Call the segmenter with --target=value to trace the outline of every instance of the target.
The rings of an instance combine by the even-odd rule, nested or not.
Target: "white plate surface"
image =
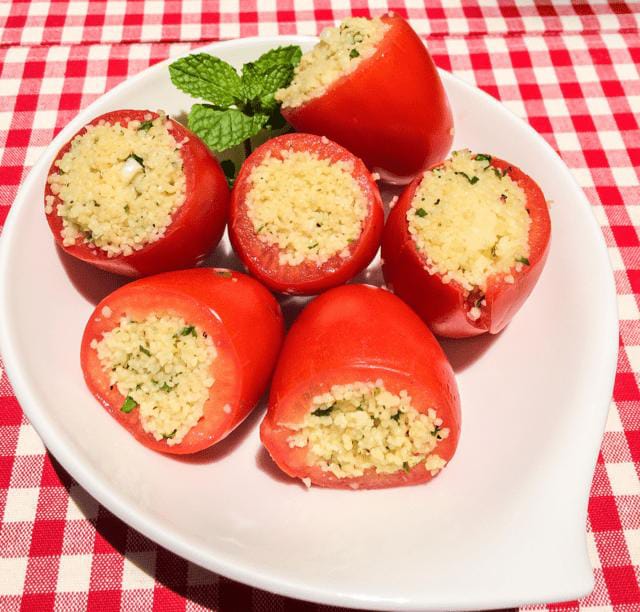
[[[119,85],[78,115],[53,141],[20,190],[3,232],[0,256],[0,337],[6,366],[21,405],[51,452],[82,486],[119,517],[158,543],[202,566],[251,585],[295,597],[352,607],[403,610],[486,608],[573,598],[589,592],[593,583],[584,535],[588,493],[611,393],[617,353],[617,323],[614,285],[604,242],[584,196],[561,161],[541,137],[492,98],[444,72],[442,76],[455,114],[456,146],[495,154],[520,166],[538,182],[552,204],[553,239],[549,260],[536,289],[511,325],[498,337],[444,343],[457,373],[462,401],[463,427],[459,450],[448,468],[429,485],[393,490],[347,492],[305,488],[279,475],[262,449],[257,435],[261,409],[228,440],[194,460],[179,460],[149,451],[135,441],[95,402],[83,383],[78,354],[83,326],[96,302],[122,281],[69,259],[56,250],[44,217],[42,196],[47,170],[60,145],[94,116],[118,108],[162,108],[175,115],[190,107],[190,99],[173,88],[164,62]],[[238,66],[279,44],[299,44],[308,49],[315,40],[304,36],[230,41],[203,48]],[[225,239],[212,261],[238,267]],[[380,280],[379,267],[374,263],[366,279]]]

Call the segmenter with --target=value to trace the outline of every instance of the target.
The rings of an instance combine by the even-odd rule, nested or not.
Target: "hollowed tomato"
[[[370,173],[361,161],[347,150],[326,138],[312,135],[295,133],[273,138],[254,151],[244,163],[237,178],[232,192],[229,225],[229,236],[234,249],[249,271],[271,289],[277,292],[302,295],[312,295],[346,282],[367,266],[378,249],[384,222],[384,215],[380,193]],[[250,178],[253,169],[260,165],[267,156],[280,159],[284,150],[308,152],[322,159],[348,162],[353,166],[352,174],[365,198],[368,208],[359,237],[349,245],[347,255],[337,253],[322,264],[307,259],[298,265],[282,264],[279,259],[280,246],[267,244],[260,239],[248,212],[247,198],[252,186]]]
[[[284,330],[280,307],[272,295],[254,279],[234,271],[219,269],[192,269],[153,276],[135,281],[116,290],[97,305],[86,326],[81,347],[81,363],[86,383],[93,394],[109,413],[145,446],[163,452],[177,454],[193,453],[209,447],[224,438],[250,413],[267,387],[282,341]],[[178,316],[202,330],[212,338],[217,354],[212,363],[211,372],[214,382],[204,407],[204,415],[179,444],[170,446],[163,440],[157,440],[143,429],[137,410],[125,412],[121,409],[126,399],[110,381],[109,374],[102,366],[92,342],[101,340],[104,334],[118,325],[123,316],[140,321],[152,313]]]
[[[334,385],[382,380],[386,389],[394,393],[406,390],[412,399],[412,405],[421,413],[433,407],[451,433],[436,446],[437,454],[448,463],[456,450],[460,429],[460,412],[458,391],[451,366],[433,335],[412,310],[398,298],[383,289],[362,285],[348,285],[327,291],[309,304],[293,325],[287,337],[272,381],[268,411],[261,426],[261,439],[276,464],[287,474],[296,478],[307,479],[319,486],[339,488],[377,488],[416,484],[430,480],[432,475],[421,462],[408,471],[401,469],[393,473],[378,473],[373,469],[366,470],[363,476],[339,478],[310,461],[309,447],[293,448],[287,439],[294,433],[290,426],[300,424],[311,410],[313,396],[327,392]]]
[[[390,214],[384,230],[382,246],[383,270],[385,280],[395,293],[411,306],[437,335],[455,338],[471,337],[488,332],[494,334],[500,332],[511,320],[533,290],[545,264],[549,248],[551,227],[547,204],[543,193],[534,180],[516,167],[500,159],[493,157],[490,162],[492,166],[505,173],[524,190],[526,198],[526,207],[531,219],[528,238],[529,248],[528,263],[519,270],[515,268],[510,272],[514,282],[506,282],[504,274],[489,277],[486,290],[483,295],[484,303],[480,308],[480,317],[473,321],[468,312],[476,305],[479,296],[474,292],[465,291],[461,285],[455,281],[444,283],[439,273],[430,274],[426,269],[426,259],[417,249],[408,229],[407,212],[423,176],[417,177],[405,190]]]
[[[185,201],[174,213],[170,224],[161,238],[128,255],[109,257],[105,251],[99,248],[92,248],[82,240],[76,240],[76,244],[65,246],[61,234],[64,222],[55,210],[59,201],[47,181],[44,195],[54,197],[53,211],[46,216],[58,246],[74,257],[109,272],[131,277],[144,276],[170,270],[192,267],[202,262],[207,255],[219,242],[225,227],[228,208],[229,192],[225,176],[213,154],[198,137],[173,119],[167,118],[172,124],[172,134],[177,142],[187,139],[180,148],[186,182]],[[88,125],[94,125],[102,121],[125,124],[133,120],[144,121],[146,116],[158,117],[157,113],[141,110],[116,110],[95,118]],[[86,132],[83,128],[58,152],[48,174],[60,172],[54,164],[70,149],[73,138]]]
[[[283,107],[282,114],[297,130],[326,136],[345,147],[361,158],[369,168],[380,173],[383,179],[397,183],[407,183],[421,170],[445,158],[453,139],[453,120],[444,88],[430,54],[420,38],[403,18],[395,14],[382,16],[382,21],[390,27],[372,56],[363,60],[356,69],[333,82],[323,94],[295,107]]]

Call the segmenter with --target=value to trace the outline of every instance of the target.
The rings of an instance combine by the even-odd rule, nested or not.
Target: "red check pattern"
[[[587,531],[596,584],[594,592],[583,600],[534,609],[640,611],[640,189],[640,5],[634,1],[575,0],[571,2],[544,0],[388,0],[352,0],[349,8],[336,0],[232,0],[219,2],[142,0],[0,1],[0,228],[27,172],[59,129],[82,108],[114,85],[154,63],[208,41],[249,35],[310,34],[348,15],[375,15],[391,9],[408,17],[418,32],[425,36],[437,64],[499,98],[517,114],[529,121],[563,157],[589,198],[606,239],[616,279],[620,319],[620,351],[614,395],[592,486]],[[0,610],[186,610],[257,611],[330,610],[242,586],[203,570],[171,554],[135,532],[90,498],[45,450],[37,434],[22,413],[0,364]]]

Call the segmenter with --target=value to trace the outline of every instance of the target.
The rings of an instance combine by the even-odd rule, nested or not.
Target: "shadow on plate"
[[[500,336],[502,332],[495,335],[487,333],[476,337],[464,339],[456,339],[440,338],[438,339],[453,368],[456,373],[460,373],[470,366],[483,356]]]
[[[377,261],[369,266],[352,279],[348,284],[367,284],[380,287],[385,286],[384,278],[382,272],[382,268],[379,261]]]
[[[223,238],[213,252],[209,254],[202,265],[205,267],[211,267],[226,268],[245,273],[247,273],[241,261],[235,254],[229,242]]]
[[[261,445],[256,455],[255,465],[272,480],[287,485],[296,486],[306,490],[307,488],[300,479],[290,477],[280,470],[270,456],[267,450]]]
[[[110,273],[99,269],[68,254],[56,245],[57,254],[69,279],[77,291],[86,299],[95,306],[105,297],[123,285],[136,279]],[[203,264],[204,267],[212,267],[227,268],[239,271],[245,272],[242,264],[232,251],[230,245],[221,243],[207,258]]]
[[[68,277],[76,290],[86,299],[95,306],[106,296],[131,280],[126,277],[120,276],[101,270],[70,255],[65,252],[56,244],[56,251]]]
[[[200,452],[190,455],[162,454],[172,459],[183,463],[196,464],[204,464],[213,463],[222,460],[235,451],[239,445],[243,442],[253,429],[259,426],[259,422],[262,418],[264,414],[263,406],[265,402],[261,401],[258,405],[240,425],[221,441],[210,447]]]

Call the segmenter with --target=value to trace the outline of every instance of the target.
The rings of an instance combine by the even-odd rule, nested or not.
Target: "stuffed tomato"
[[[89,389],[110,414],[144,445],[157,451],[176,454],[194,453],[213,445],[232,431],[253,409],[266,388],[280,348],[283,336],[283,320],[279,305],[270,293],[256,281],[243,274],[223,269],[193,269],[148,277],[121,287],[98,304],[87,324],[81,345],[81,365]]]
[[[364,164],[347,150],[323,137],[296,133],[273,138],[255,150],[242,166],[232,191],[229,226],[229,236],[234,249],[249,271],[272,290],[288,294],[311,295],[347,281],[368,265],[379,247],[384,221],[382,202],[377,186]]]
[[[363,285],[347,285],[325,292],[308,305],[293,325],[285,341],[272,383],[267,414],[261,426],[261,439],[276,464],[288,475],[319,486],[338,488],[378,488],[416,484],[430,480],[450,461],[456,449],[460,430],[460,413],[458,392],[452,369],[439,345],[424,323],[400,299],[382,289]]]
[[[426,172],[407,187],[388,218],[383,237],[382,252],[384,277],[390,288],[416,311],[437,335],[457,338],[469,337],[488,332],[495,335],[506,326],[533,290],[545,263],[549,247],[551,226],[546,200],[539,186],[518,168],[494,157],[464,151],[455,152],[450,159]]]
[[[198,265],[218,243],[224,230],[228,210],[229,192],[225,177],[217,161],[199,138],[177,122],[161,114],[138,110],[119,110],[97,117],[81,130],[59,151],[50,169],[45,189],[45,213],[57,244],[70,255],[109,272],[134,277]]]
[[[420,171],[445,157],[453,140],[453,121],[446,94],[435,66],[423,42],[404,19],[397,15],[389,14],[375,19],[347,18],[337,27],[327,28],[322,32],[319,43],[303,56],[290,85],[276,93],[276,97],[282,104],[282,114],[297,130],[327,136],[359,156],[370,169],[378,171],[384,180],[406,184]]]

